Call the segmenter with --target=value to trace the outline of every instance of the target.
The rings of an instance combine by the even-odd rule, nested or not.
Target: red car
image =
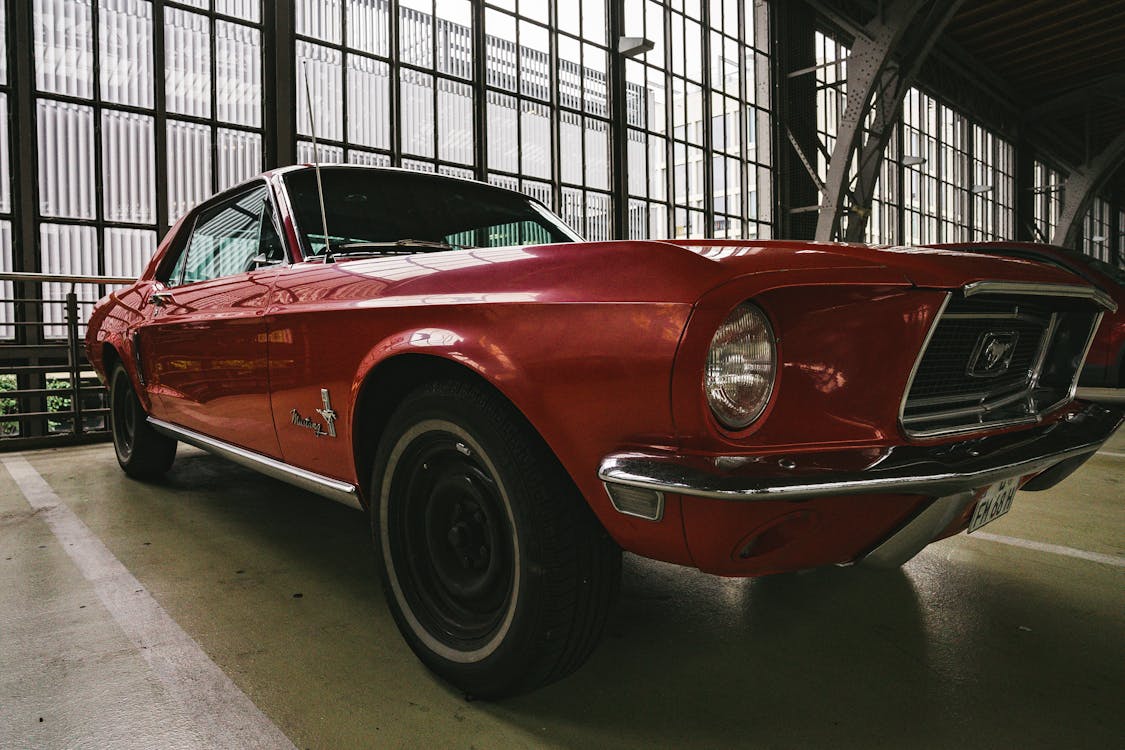
[[[1119,404],[1125,403],[1125,270],[1086,255],[1057,246],[1007,242],[985,242],[933,246],[967,251],[991,254],[1043,263],[1068,270],[1087,282],[1106,291],[1118,307],[1116,311],[1105,316],[1096,335],[1080,377],[1078,393],[1079,398]]]
[[[755,576],[835,564],[900,565],[933,540],[978,527],[1008,510],[1016,491],[1049,488],[1084,462],[1120,426],[1122,412],[1072,401],[1077,375],[1101,314],[1116,307],[1104,293],[1063,271],[1035,263],[948,251],[775,241],[584,242],[537,201],[487,184],[399,170],[336,166],[322,168],[323,204],[313,167],[281,169],[210,199],[176,223],[139,281],[99,302],[88,329],[88,357],[110,386],[112,428],[118,460],[128,475],[151,479],[170,469],[179,440],[368,511],[390,608],[407,642],[432,670],[473,696],[496,697],[533,688],[576,669],[598,640],[618,586],[621,550],[726,576]]]

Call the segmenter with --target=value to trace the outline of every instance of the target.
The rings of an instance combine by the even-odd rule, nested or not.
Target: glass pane
[[[155,251],[157,244],[156,232],[149,230],[114,228],[105,228],[104,233],[104,267],[106,275],[126,277],[139,277]]]
[[[9,221],[0,220],[0,272],[13,272],[12,241],[12,227]],[[14,310],[12,302],[0,302],[0,339],[9,339],[14,337],[14,326],[4,325],[14,321]],[[14,286],[12,282],[6,281],[0,281],[0,300],[11,300],[14,296]],[[0,426],[0,434],[4,434],[1,425]]]
[[[40,213],[45,216],[95,219],[94,188],[94,164],[93,111],[90,107],[50,100],[39,100],[37,104],[39,201]]]
[[[591,187],[602,189],[609,189],[609,130],[608,123],[587,118],[585,132],[586,184]]]
[[[10,181],[11,169],[8,130],[8,102],[6,94],[0,92],[0,177],[0,213],[7,213],[11,210],[10,199]]]
[[[310,140],[299,140],[297,147],[297,159],[298,163],[310,164],[315,163],[339,163],[343,161],[344,152],[343,147],[328,145],[318,141],[315,150]]]
[[[99,0],[99,31],[100,57],[99,72],[101,96],[105,101],[147,108],[153,107],[153,68],[151,3],[140,0]]]
[[[354,164],[377,166],[391,166],[391,160],[389,155],[352,149],[348,153],[347,162]]]
[[[298,34],[325,41],[339,44],[341,40],[340,22],[342,13],[341,6],[341,0],[296,0],[296,30]]]
[[[469,79],[473,78],[472,53],[472,23],[471,6],[468,0],[436,0],[437,36],[438,43],[437,54],[437,70],[461,78]]]
[[[209,117],[211,112],[210,91],[210,34],[209,21],[205,16],[168,7],[165,12],[165,65],[166,106],[169,112],[199,117]]]
[[[6,18],[6,11],[5,0],[0,0],[0,85],[7,84],[7,41]]]
[[[207,126],[173,120],[167,122],[167,145],[169,220],[174,221],[212,194],[212,174],[211,131]]]
[[[246,26],[219,21],[215,25],[216,45],[216,101],[217,118],[222,121],[255,127],[261,124],[262,79],[260,31]]]
[[[547,179],[551,177],[552,156],[551,151],[551,119],[549,106],[525,100],[521,108],[522,145],[520,149],[522,160],[522,172],[526,175]]]
[[[550,36],[546,28],[529,22],[519,22],[520,38],[519,52],[521,81],[520,89],[523,94],[546,101],[550,99],[551,94],[550,77]]]
[[[424,172],[435,172],[435,165],[431,162],[408,159],[403,159],[401,166],[406,169]]]
[[[93,93],[93,36],[91,0],[33,0],[33,11],[36,81],[37,88],[41,91],[91,99]]]
[[[488,132],[487,145],[488,150],[487,163],[489,168],[512,172],[518,171],[519,150],[517,118],[516,114],[517,98],[490,91],[487,94],[487,128]]]
[[[250,179],[262,171],[262,138],[260,134],[237,130],[224,129],[220,128],[217,135],[218,187],[220,191]]]
[[[155,223],[154,130],[152,117],[131,113],[106,110],[102,114],[101,142],[102,146],[103,211],[105,220],[112,221],[151,224]]]
[[[487,8],[485,17],[486,79],[488,85],[514,92],[517,86],[516,65],[515,20],[510,16]]]
[[[434,80],[433,76],[404,68],[400,73],[401,79],[400,91],[401,99],[401,139],[403,152],[428,157],[434,157],[434,125],[433,92]]]
[[[84,275],[98,274],[97,230],[93,227],[83,226],[67,226],[44,223],[40,225],[40,259],[42,271],[46,273]],[[65,306],[61,304],[43,304],[44,334],[47,338],[65,338],[67,332],[65,324]],[[97,287],[92,285],[80,284],[74,285],[79,301],[79,315],[81,320],[87,320],[99,295]],[[62,302],[72,287],[69,283],[43,283],[43,299]]]
[[[561,181],[577,184],[581,184],[583,178],[582,135],[581,116],[563,110],[559,115],[559,148],[560,154],[565,154],[566,158],[561,159]]]
[[[438,118],[439,141],[438,156],[441,160],[467,164],[474,163],[473,142],[473,100],[472,89],[469,84],[459,83],[443,78],[438,78]]]
[[[390,3],[386,0],[347,0],[347,30],[348,36],[347,45],[351,48],[383,56],[388,56],[390,31],[389,12]]]
[[[233,17],[255,23],[259,22],[260,18],[260,4],[259,0],[215,0],[215,12]],[[272,2],[275,0],[268,0]]]
[[[348,138],[351,143],[383,149],[390,149],[390,123],[389,64],[358,55],[347,55],[348,107]]]
[[[307,91],[311,93],[312,107],[316,122],[316,134],[318,139],[339,140],[343,139],[342,52],[324,46],[298,41],[296,46],[297,56],[297,112],[298,134],[311,135]]]
[[[431,0],[399,0],[399,48],[401,61],[421,67],[433,68],[433,18]]]

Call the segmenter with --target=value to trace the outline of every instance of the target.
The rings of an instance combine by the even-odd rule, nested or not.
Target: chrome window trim
[[[1000,281],[984,280],[966,284],[962,289],[964,296],[968,297],[980,294],[1003,294],[1064,297],[1091,300],[1107,311],[1116,312],[1118,306],[1106,292],[1092,286],[1072,284]]]
[[[1050,344],[1058,325],[1058,313],[1052,314],[1039,346],[1028,387],[993,404],[982,411],[980,406],[971,408],[965,407],[931,415],[927,414],[913,422],[925,422],[977,412],[983,417],[989,412],[1023,398],[1028,398],[1034,412],[1027,415],[937,429],[912,429],[905,413],[908,397],[924,356],[952,298],[949,292],[929,329],[916,359],[900,402],[898,417],[899,427],[905,437],[913,439],[937,438],[1000,428],[1039,423],[1048,415],[1074,399],[1080,375],[1104,313],[1100,312],[1096,315],[1066,397],[1042,409],[1034,402],[1033,397]],[[1090,286],[1066,284],[1041,284],[1030,282],[981,281],[968,283],[961,290],[965,297],[983,294],[1006,294],[1059,297],[1092,301],[1105,310],[1115,311],[1117,307],[1111,298],[1100,290]],[[971,317],[992,318],[991,314],[985,313],[980,316],[956,315],[958,319]]]
[[[357,509],[363,510],[356,487],[351,484],[296,467],[278,460],[150,416],[146,420],[159,433],[201,449],[266,475],[320,495]]]

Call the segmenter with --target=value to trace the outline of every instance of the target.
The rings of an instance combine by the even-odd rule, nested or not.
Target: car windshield
[[[460,248],[573,242],[581,239],[541,205],[524,196],[484,184],[421,173],[334,166],[321,168],[328,238],[326,243],[320,214],[315,170],[307,169],[286,174],[285,182],[306,257],[323,255],[328,244],[333,254],[410,253]]]

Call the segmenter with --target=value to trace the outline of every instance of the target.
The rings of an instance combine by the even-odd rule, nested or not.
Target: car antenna
[[[307,62],[302,61],[302,75],[306,92],[306,103],[310,122],[313,150],[313,165],[316,178],[318,199],[325,245],[325,251],[324,262],[331,262],[331,245],[327,226],[324,195],[318,156],[318,147],[314,112],[313,111],[307,71]]]

